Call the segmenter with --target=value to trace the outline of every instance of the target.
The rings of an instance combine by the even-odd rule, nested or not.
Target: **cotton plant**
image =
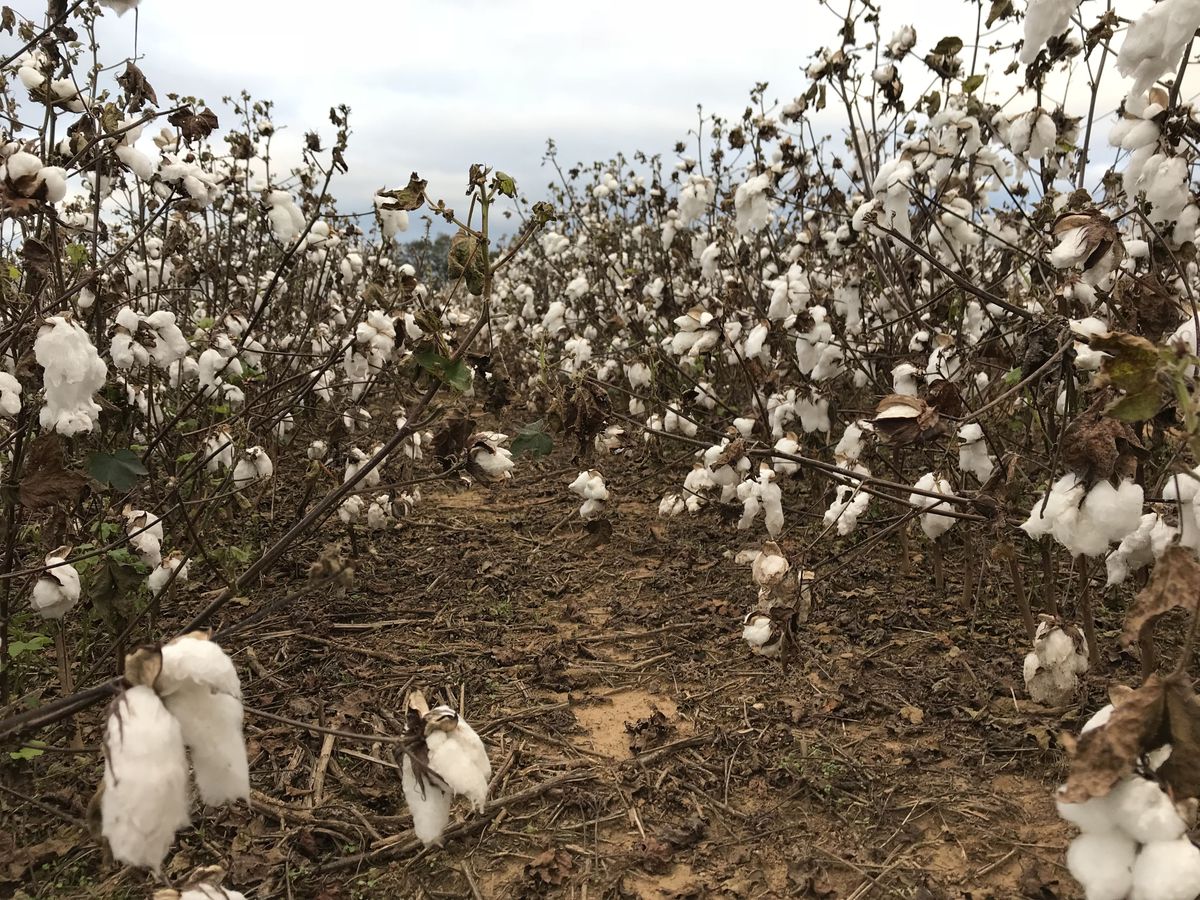
[[[422,692],[413,690],[406,702],[406,737],[410,743],[402,761],[402,786],[404,797],[413,818],[413,831],[425,846],[440,845],[449,822],[452,800],[457,796],[463,796],[474,811],[482,811],[486,803],[492,769],[483,743],[469,723],[451,708],[443,705],[430,708]]]
[[[610,495],[602,474],[598,470],[593,469],[581,472],[569,485],[569,491],[584,499],[579,509],[579,516],[585,522],[590,522],[604,517],[606,510],[606,505]]]
[[[742,623],[742,637],[754,655],[775,659],[785,654],[788,631],[806,620],[811,606],[811,584],[815,574],[809,570],[795,571],[777,543],[768,539],[759,550],[744,550],[736,556],[735,561],[740,564],[749,564],[753,581],[757,588],[756,608],[744,617]]]

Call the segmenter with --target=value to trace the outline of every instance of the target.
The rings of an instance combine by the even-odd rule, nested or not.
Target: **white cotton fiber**
[[[406,802],[412,815],[414,831],[417,836],[426,846],[440,844],[443,832],[449,821],[451,795],[437,785],[434,778],[427,774],[423,774],[422,782],[418,783],[412,762],[406,754],[402,763],[402,787]]]
[[[1185,837],[1177,840],[1150,843],[1142,847],[1133,868],[1133,882],[1130,900],[1194,900],[1200,893],[1200,851]]]
[[[1114,831],[1102,832],[1085,832],[1072,840],[1067,853],[1067,865],[1071,874],[1084,889],[1087,900],[1125,900],[1133,881],[1132,873],[1137,849],[1134,841],[1124,835]]]

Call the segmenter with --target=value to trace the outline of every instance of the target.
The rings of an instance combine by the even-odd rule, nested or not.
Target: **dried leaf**
[[[1190,549],[1177,545],[1168,548],[1155,565],[1149,583],[1137,594],[1120,639],[1122,646],[1129,646],[1140,640],[1147,631],[1151,632],[1158,618],[1173,609],[1183,609],[1194,613],[1200,598],[1200,563]]]
[[[526,864],[524,872],[526,878],[536,885],[560,885],[572,874],[574,867],[572,854],[563,849],[555,849],[551,848],[536,856]]]
[[[22,475],[18,490],[19,502],[28,509],[43,509],[59,505],[73,505],[79,498],[89,481],[81,472],[65,469],[61,438],[56,433],[40,435],[31,445],[29,459]]]
[[[1112,716],[1106,726],[1084,733],[1070,750],[1073,757],[1067,783],[1060,795],[1065,802],[1084,802],[1090,798],[1106,796],[1117,782],[1131,773],[1144,753],[1163,742],[1158,739],[1163,729],[1165,706],[1165,681],[1159,675],[1151,675],[1141,687],[1129,694],[1119,706],[1115,706]]]
[[[183,138],[186,142],[207,137],[214,130],[219,126],[218,118],[214,112],[207,107],[196,113],[189,107],[177,111],[168,117],[168,122],[181,130]]]
[[[937,410],[933,408],[923,399],[906,395],[891,394],[884,397],[878,404],[873,422],[874,429],[885,441],[899,445],[931,440],[946,433],[946,426],[941,421]]]
[[[1067,468],[1080,474],[1085,480],[1092,481],[1111,477],[1117,469],[1119,458],[1145,450],[1143,446],[1128,424],[1105,415],[1102,411],[1107,398],[1102,394],[1065,432],[1061,448],[1062,460]]]
[[[155,106],[159,105],[156,93],[140,69],[131,61],[126,63],[126,69],[123,74],[116,76],[116,81],[124,90],[128,98],[128,109],[131,113],[140,111],[148,102]]]
[[[418,173],[414,172],[410,174],[410,180],[406,188],[391,190],[380,190],[377,195],[381,197],[387,198],[387,202],[381,204],[381,208],[387,210],[395,210],[412,211],[420,208],[425,201],[424,192],[428,182],[419,178]]]
[[[1165,706],[1171,753],[1158,772],[1169,787],[1173,796],[1178,799],[1200,797],[1200,700],[1196,697],[1191,682],[1184,676],[1172,676],[1168,679],[1165,698]]]

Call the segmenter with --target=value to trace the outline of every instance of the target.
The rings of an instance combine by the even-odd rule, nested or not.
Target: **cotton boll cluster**
[[[440,844],[449,819],[451,802],[454,796],[464,796],[474,810],[481,812],[486,802],[491,768],[484,745],[476,733],[464,719],[446,705],[430,708],[421,691],[415,691],[408,697],[405,736],[412,741],[410,752],[405,753],[402,764],[402,789],[413,819],[414,833],[427,846]]]
[[[716,184],[712,179],[696,173],[688,176],[688,181],[680,191],[678,199],[679,222],[685,227],[689,226],[707,212],[714,202],[716,194]]]
[[[35,360],[44,368],[43,380],[45,403],[39,415],[40,426],[68,437],[93,430],[99,422],[100,407],[92,397],[104,387],[108,368],[99,356],[86,331],[69,317],[51,316],[39,330],[34,345]]]
[[[771,203],[769,193],[772,182],[771,173],[761,173],[748,179],[736,188],[734,199],[736,218],[736,228],[739,235],[744,235],[760,230],[766,226],[770,219]]]
[[[1089,664],[1087,643],[1077,629],[1064,630],[1051,620],[1043,619],[1036,632],[1032,651],[1025,657],[1023,671],[1026,688],[1034,702],[1060,707],[1071,701],[1076,693],[1079,675],[1087,672]]]
[[[1144,97],[1157,79],[1176,70],[1180,57],[1191,37],[1200,26],[1200,3],[1195,0],[1166,0],[1152,6],[1129,26],[1117,57],[1117,67],[1121,74],[1135,79],[1126,101],[1132,112],[1140,112],[1145,103]]]
[[[583,498],[583,502],[579,509],[579,515],[583,521],[588,522],[603,517],[606,507],[606,502],[609,498],[609,493],[601,473],[594,469],[583,471],[569,484],[569,491]]]
[[[468,472],[479,480],[489,484],[511,479],[515,464],[510,450],[502,445],[508,438],[506,434],[485,431],[477,433],[468,443]]]
[[[1127,479],[1115,487],[1107,481],[1100,481],[1089,490],[1075,473],[1068,473],[1053,484],[1048,496],[1038,497],[1028,519],[1020,526],[1030,538],[1035,539],[1050,534],[1074,556],[1095,556],[1105,553],[1111,543],[1118,542],[1138,528],[1141,522],[1144,493],[1142,487]]]
[[[954,525],[957,520],[952,516],[947,516],[937,512],[924,512],[919,517],[922,530],[930,540],[936,541]],[[928,472],[913,485],[916,489],[949,496],[953,496],[954,492],[952,487],[946,479],[938,477],[934,472]],[[912,493],[909,498],[909,504],[915,508],[929,510],[950,508],[950,505],[933,497],[918,493]]]
[[[989,453],[982,429],[977,423],[969,423],[962,426],[956,433],[960,441],[959,452],[959,466],[961,471],[972,473],[981,484],[987,482],[995,468],[995,462]]]
[[[35,612],[44,619],[61,619],[78,604],[81,594],[81,584],[78,570],[65,562],[71,551],[71,547],[62,547],[45,556],[44,563],[47,568],[38,578],[34,584],[31,596],[31,603]]]
[[[749,529],[759,514],[763,513],[765,526],[772,539],[778,537],[784,526],[781,488],[773,482],[777,474],[765,461],[760,467],[758,475],[755,479],[742,481],[737,487],[736,492],[737,499],[743,503],[743,512],[737,527],[742,530]]]
[[[1057,797],[1058,813],[1082,832],[1070,843],[1066,863],[1072,876],[1083,888],[1088,900],[1192,900],[1200,895],[1200,851],[1185,834],[1194,815],[1194,802],[1175,802],[1152,776],[1169,751],[1170,744],[1148,753],[1139,772],[1125,776],[1104,796],[1094,796],[1083,802],[1071,803]],[[1109,705],[1097,713],[1084,727],[1083,734],[1107,727],[1114,708]]]
[[[253,446],[244,450],[234,468],[232,479],[235,487],[240,490],[257,482],[270,480],[274,473],[274,466],[270,457],[261,446]]]

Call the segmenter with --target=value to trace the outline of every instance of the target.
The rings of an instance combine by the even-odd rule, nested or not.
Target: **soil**
[[[324,542],[340,534],[336,519],[217,624],[228,625],[277,600],[270,614],[229,645],[243,677],[253,806],[206,811],[180,836],[167,873],[178,880],[200,864],[221,863],[228,883],[255,898],[775,898],[1050,898],[1079,896],[1062,863],[1070,831],[1055,815],[1051,793],[1066,769],[1056,738],[1104,702],[1108,676],[1135,677],[1131,659],[1113,654],[1072,709],[1046,710],[1024,700],[1020,669],[1026,641],[1007,578],[989,561],[970,610],[961,605],[961,577],[948,553],[945,594],[938,596],[918,533],[906,575],[895,542],[863,543],[878,522],[847,539],[825,538],[810,549],[826,498],[816,482],[788,514],[794,537],[781,543],[793,562],[831,560],[790,668],[752,656],[740,638],[741,616],[755,604],[749,569],[732,558],[759,539],[707,515],[664,520],[656,507],[675,470],[650,457],[601,460],[612,493],[610,538],[584,529],[565,486],[579,469],[562,449],[539,461],[522,460],[515,480],[501,487],[425,485],[425,501],[393,531],[356,534],[355,586],[291,601]],[[0,892],[40,897],[147,897],[151,879],[108,862],[77,825],[102,765],[99,752],[70,753],[73,727],[62,724],[39,735],[59,750],[5,769],[0,783],[43,802],[40,807],[0,793]],[[413,840],[389,744],[332,737],[266,718],[260,712],[361,734],[396,734],[406,691],[416,685],[456,706],[487,743],[496,776],[483,814],[457,806],[445,847],[424,850]],[[202,579],[159,622],[164,634],[201,604]],[[84,746],[98,747],[103,718],[97,707],[77,719]],[[1105,646],[1115,647],[1120,611],[1099,610]],[[271,529],[286,528],[296,503],[279,496]]]

